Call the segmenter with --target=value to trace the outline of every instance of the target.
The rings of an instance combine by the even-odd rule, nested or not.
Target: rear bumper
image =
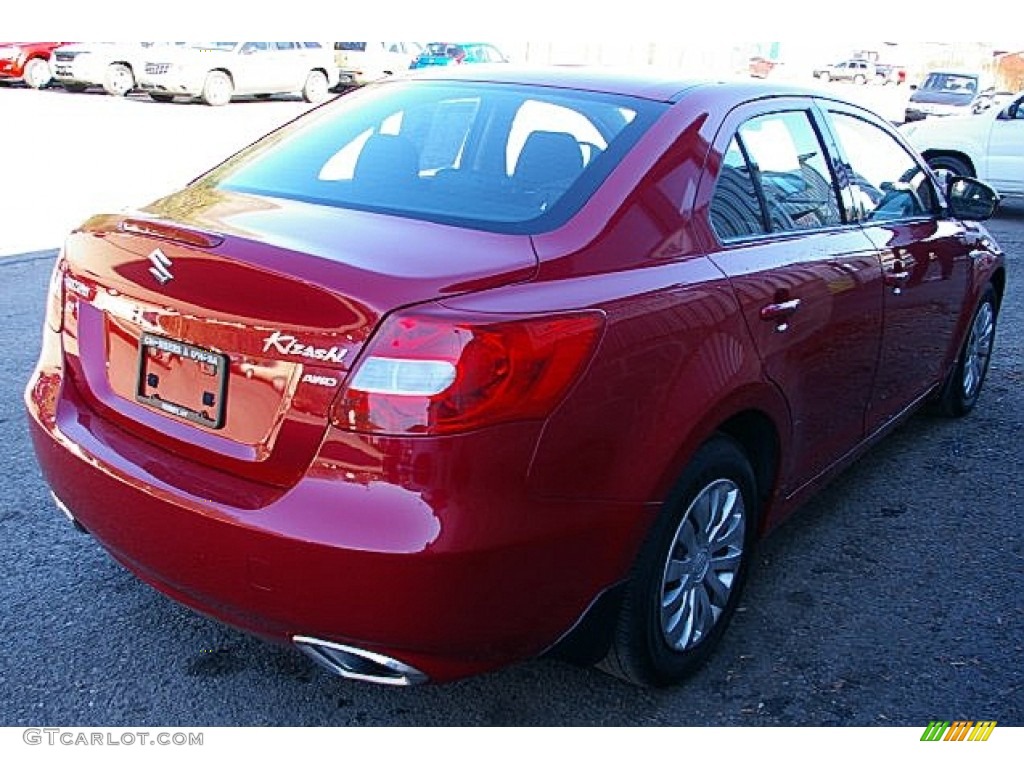
[[[277,642],[290,643],[299,635],[355,647],[395,659],[438,681],[474,674],[543,652],[568,631],[602,590],[625,577],[650,519],[651,505],[530,500],[523,486],[539,428],[514,425],[443,440],[369,439],[330,434],[308,474],[290,489],[272,488],[224,475],[220,477],[130,435],[91,412],[57,368],[37,369],[26,393],[31,436],[42,469],[56,496],[113,556],[154,587],[202,613]]]

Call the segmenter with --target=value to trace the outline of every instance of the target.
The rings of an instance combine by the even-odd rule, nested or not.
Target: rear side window
[[[474,83],[393,82],[360,91],[266,138],[208,175],[203,181],[243,192],[301,200],[324,205],[370,210],[502,232],[540,232],[557,226],[578,210],[666,106],[658,102],[562,89]]]
[[[749,120],[740,127],[726,151],[711,206],[711,220],[716,233],[723,242],[769,233],[820,229],[842,224],[843,219],[834,182],[823,147],[807,113],[795,111],[769,114]]]
[[[710,211],[713,228],[723,242],[746,238],[767,232],[755,181],[745,156],[737,140],[734,137],[725,155]]]
[[[740,128],[739,134],[759,181],[772,231],[791,231],[824,228],[842,223],[838,199],[822,146],[806,112],[787,112],[762,116],[749,121]]]
[[[336,50],[364,52],[367,44],[366,42],[336,42],[334,46]]]
[[[896,140],[880,127],[854,116],[838,112],[830,112],[840,146],[849,163],[846,169],[848,177],[847,182],[853,194],[853,206],[852,217],[864,220],[893,220],[931,216],[937,209],[937,199],[928,174],[918,163]]]

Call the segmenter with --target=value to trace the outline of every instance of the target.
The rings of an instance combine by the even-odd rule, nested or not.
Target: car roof
[[[773,95],[779,96],[830,97],[819,91],[774,83],[769,85],[747,80],[716,80],[708,78],[688,78],[680,76],[678,72],[660,70],[656,68],[630,69],[578,66],[523,67],[506,64],[482,64],[469,67],[451,68],[430,68],[403,73],[394,79],[425,81],[498,83],[502,84],[561,88],[640,98],[670,103],[678,101],[683,94],[699,88],[714,88],[738,102]]]

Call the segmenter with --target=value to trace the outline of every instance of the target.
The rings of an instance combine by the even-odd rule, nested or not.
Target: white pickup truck
[[[989,183],[1003,196],[1024,196],[1024,91],[1001,103],[997,103],[981,113],[961,116],[936,118],[905,124],[900,129],[912,144],[935,169],[948,171],[956,175],[977,177]]]

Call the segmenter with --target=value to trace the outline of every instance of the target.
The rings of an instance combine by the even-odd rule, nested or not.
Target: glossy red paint
[[[9,54],[0,56],[0,79],[20,80],[24,77],[26,65],[33,59],[40,59],[48,62],[54,50],[58,47],[69,44],[65,42],[20,42],[6,43],[0,42],[0,50],[10,50]]]
[[[32,439],[47,480],[57,496],[114,556],[154,586],[200,611],[282,643],[302,634],[386,654],[444,681],[543,653],[567,634],[602,594],[623,583],[671,489],[699,447],[717,433],[731,434],[751,456],[764,506],[758,530],[769,529],[940,384],[950,370],[982,288],[1003,279],[1000,253],[981,228],[940,217],[931,223],[855,223],[723,246],[710,223],[709,210],[723,156],[736,127],[751,116],[788,109],[818,114],[813,97],[796,91],[777,96],[756,85],[695,85],[571,71],[536,74],[459,69],[418,79],[519,82],[661,99],[670,105],[566,224],[533,235],[492,233],[389,215],[192,187],[130,216],[96,216],[68,238],[52,300],[63,326],[47,325],[41,358],[26,391]],[[565,394],[545,412],[445,435],[377,434],[330,415],[384,317],[410,307],[471,323],[592,313],[602,318],[600,336]],[[223,427],[214,429],[137,402],[136,377],[143,334],[177,340],[227,355],[227,400]],[[886,281],[895,257],[920,264],[895,296]],[[174,277],[162,284],[153,278],[156,249],[167,257]],[[786,324],[768,309],[795,299],[801,306]]]

